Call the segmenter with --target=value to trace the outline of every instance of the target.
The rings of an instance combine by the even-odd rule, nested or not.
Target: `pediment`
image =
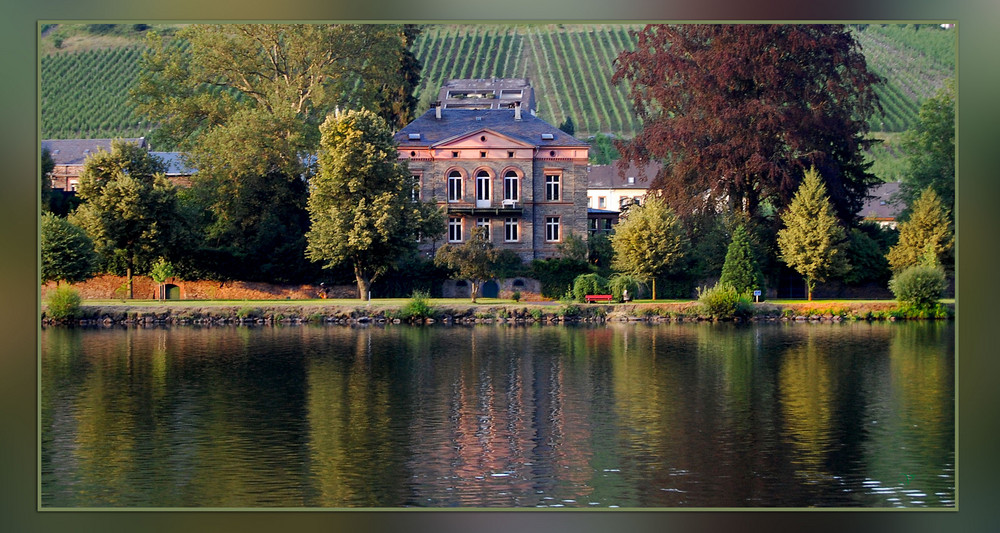
[[[434,149],[481,149],[485,148],[502,149],[531,149],[537,147],[536,146],[499,133],[488,128],[481,129],[464,133],[446,138],[430,147]]]

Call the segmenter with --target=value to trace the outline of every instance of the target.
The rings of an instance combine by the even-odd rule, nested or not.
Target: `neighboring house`
[[[100,150],[110,151],[112,139],[61,139],[59,140],[43,140],[41,144],[42,149],[48,148],[55,164],[51,177],[51,188],[68,192],[76,191],[86,158],[90,155]],[[149,148],[144,137],[122,139],[127,142],[135,143],[144,148]]]
[[[527,79],[519,78],[490,79],[455,79],[446,81],[439,92],[439,99],[443,109],[506,109],[516,102],[520,102],[523,110],[535,116],[536,111],[533,89]]]
[[[474,110],[446,108],[438,104],[394,135],[400,159],[406,161],[414,178],[414,197],[423,200],[434,200],[446,211],[447,231],[442,241],[453,243],[465,242],[475,227],[486,227],[491,242],[498,247],[514,250],[524,261],[559,256],[558,246],[569,232],[583,237],[588,230],[586,196],[589,145],[530,114],[524,113],[518,104],[512,108]],[[420,249],[431,254],[440,242],[423,242]]]
[[[612,232],[613,226],[619,222],[620,212],[615,210],[608,210],[589,208],[587,209],[588,225],[588,230],[589,234],[608,234]]]
[[[43,140],[41,144],[42,149],[48,148],[55,164],[53,171],[50,176],[51,188],[69,192],[76,192],[86,158],[99,150],[110,151],[112,139],[61,139],[59,140]],[[195,171],[185,163],[182,152],[151,152],[149,153],[160,158],[166,165],[166,176],[178,186],[190,186],[190,179]],[[144,137],[121,139],[127,142],[137,144],[143,148],[150,149],[149,145]]]
[[[650,184],[660,169],[660,163],[649,163],[641,168],[629,163],[622,174],[621,170],[624,162],[620,160],[610,165],[591,166],[589,174],[587,195],[589,208],[594,209],[620,212],[634,203],[641,203],[647,192]]]
[[[866,201],[858,215],[864,220],[874,222],[883,227],[887,227],[891,229],[897,229],[897,217],[904,207],[901,201],[896,198],[900,187],[900,182],[890,182],[878,185],[869,189]]]

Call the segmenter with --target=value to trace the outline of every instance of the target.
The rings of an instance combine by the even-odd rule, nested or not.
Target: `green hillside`
[[[422,110],[427,108],[446,78],[527,77],[535,88],[539,117],[557,125],[571,116],[581,139],[599,132],[629,137],[641,126],[627,103],[624,87],[609,84],[615,58],[619,52],[635,45],[629,30],[640,26],[606,25],[428,25],[413,47],[424,68],[417,96]],[[147,135],[152,127],[135,114],[126,94],[136,80],[144,25],[48,25],[43,27],[41,69],[42,138],[86,138]],[[921,101],[934,93],[955,71],[956,33],[936,26],[866,25],[854,29],[872,69],[887,80],[878,90],[885,110],[884,116],[872,118],[873,131],[902,132],[913,123]]]

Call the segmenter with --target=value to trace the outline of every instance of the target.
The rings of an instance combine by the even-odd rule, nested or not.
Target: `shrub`
[[[750,294],[746,292],[741,293],[732,286],[724,283],[718,283],[712,288],[698,288],[698,300],[705,309],[705,313],[718,320],[727,320],[737,317],[745,318],[751,316],[753,307]]]
[[[640,297],[640,290],[645,288],[645,283],[638,278],[627,274],[614,274],[608,281],[608,288],[616,301],[624,301],[623,296],[626,289],[630,299],[635,299]]]
[[[519,302],[519,301],[521,297],[521,292],[518,290],[514,290],[511,296],[512,298],[515,302]]]
[[[414,290],[410,299],[399,312],[399,318],[408,320],[428,318],[434,316],[434,309],[430,304],[430,294],[426,291]]]
[[[71,319],[79,317],[81,309],[81,298],[77,291],[68,286],[64,286],[56,288],[49,298],[47,311],[47,315],[51,318],[58,320]]]
[[[929,308],[935,306],[945,287],[946,280],[944,271],[940,266],[915,265],[905,269],[890,280],[889,287],[900,303],[913,307]]]
[[[573,284],[573,295],[576,301],[581,302],[585,301],[585,295],[602,294],[607,294],[609,289],[608,286],[608,280],[597,274],[592,273],[590,274],[583,274],[576,277]]]

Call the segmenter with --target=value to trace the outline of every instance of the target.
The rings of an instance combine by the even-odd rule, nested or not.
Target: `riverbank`
[[[430,323],[465,324],[488,323],[579,322],[611,322],[638,321],[657,322],[714,320],[697,301],[664,301],[617,304],[589,304],[549,302],[515,302],[511,300],[492,300],[479,303],[430,300],[428,308],[417,312],[409,306],[407,298],[366,302],[340,300],[212,302],[180,301],[85,302],[74,319],[58,321],[47,316],[44,303],[41,318],[43,325],[65,324],[95,326],[138,325],[206,325],[335,323],[339,324]],[[795,321],[894,320],[912,318],[947,318],[954,315],[954,303],[942,303],[943,316],[924,316],[900,308],[896,301],[882,300],[861,301],[767,302],[754,304],[750,321]]]

